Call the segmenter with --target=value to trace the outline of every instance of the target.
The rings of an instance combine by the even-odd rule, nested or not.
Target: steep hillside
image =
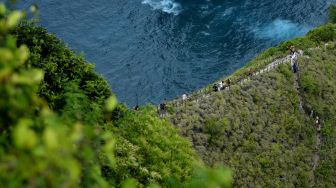
[[[316,185],[319,187],[334,187],[336,184],[335,175],[336,177],[336,53],[335,44],[333,42],[324,48],[319,48],[311,51],[308,59],[308,57],[301,60],[301,71],[300,75],[301,91],[307,104],[314,112],[315,116],[319,116],[322,120],[322,129],[320,134],[314,135],[314,139],[316,140],[320,139],[320,143],[319,148],[314,148],[317,155],[318,162],[315,170],[314,170],[316,181]]]
[[[179,135],[177,130],[167,121],[158,118],[154,107],[143,107],[137,111],[130,110],[117,102],[105,80],[93,70],[93,66],[87,63],[83,57],[79,56],[53,35],[48,33],[44,28],[25,22],[18,25],[23,15],[21,11],[8,11],[4,5],[0,2],[0,158],[0,187],[143,187],[147,186],[178,187],[202,187],[206,185],[230,187],[231,183],[230,171],[222,168],[214,169],[208,169],[199,159],[192,147],[190,142]]]
[[[83,57],[79,56],[53,35],[48,33],[44,28],[25,22],[17,25],[22,17],[22,12],[8,10],[0,2],[0,187],[158,187],[231,187],[231,172],[222,168],[208,169],[204,163],[210,166],[227,166],[233,170],[235,187],[335,187],[336,165],[336,83],[336,25],[329,24],[316,28],[305,36],[284,43],[261,54],[243,68],[230,76],[231,87],[225,91],[213,92],[212,85],[189,96],[187,101],[176,100],[168,103],[168,110],[164,120],[159,118],[153,106],[144,106],[137,110],[131,110],[117,102],[108,84]],[[298,62],[300,70],[294,74],[289,64],[288,48],[293,45],[301,52]],[[204,162],[199,159],[195,150],[199,153]],[[179,132],[188,139],[180,137]]]
[[[303,187],[315,185],[319,187],[330,186],[335,187],[336,181],[331,177],[335,177],[335,122],[336,113],[335,98],[336,64],[334,44],[336,33],[334,25],[329,24],[318,28],[308,33],[306,37],[299,38],[282,44],[278,47],[266,51],[241,70],[229,77],[232,81],[230,89],[218,92],[213,92],[211,86],[191,95],[187,101],[176,101],[169,104],[167,117],[176,127],[180,128],[182,134],[191,140],[195,148],[207,164],[212,165],[223,164],[233,169],[235,180],[234,184],[238,187]],[[287,58],[283,59],[289,52],[287,48],[292,45],[304,51],[304,55],[299,58],[300,71],[296,74],[292,72]],[[322,134],[316,132],[316,116],[322,119]],[[332,41],[326,46],[327,41]],[[254,74],[250,78],[249,73]],[[266,66],[270,64],[274,66]]]

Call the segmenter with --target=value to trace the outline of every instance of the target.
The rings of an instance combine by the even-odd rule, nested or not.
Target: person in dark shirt
[[[248,76],[250,79],[253,75],[253,73],[252,69],[249,69],[248,74]]]
[[[231,83],[231,79],[227,79],[226,82],[227,88],[230,89]]]
[[[227,85],[230,86],[231,84],[231,79],[227,79]]]
[[[298,71],[298,66],[296,61],[293,65],[292,70],[293,68],[293,73],[297,73]]]
[[[216,92],[218,91],[218,86],[219,85],[215,84],[213,86],[213,91]]]

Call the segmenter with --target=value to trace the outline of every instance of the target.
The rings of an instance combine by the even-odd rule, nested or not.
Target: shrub
[[[215,119],[207,119],[204,126],[205,130],[206,133],[210,135],[210,139],[209,142],[212,143],[214,139],[218,139],[220,136],[224,134],[229,122],[228,119],[225,118],[221,120]]]
[[[312,94],[317,94],[318,92],[318,85],[316,83],[314,78],[310,75],[303,75],[301,80],[301,84],[304,90],[309,93]]]
[[[315,42],[319,42],[317,43],[324,42],[332,41],[334,40],[336,36],[335,29],[335,25],[331,24],[326,24],[326,25],[318,27],[310,31],[307,35],[309,39]]]
[[[329,22],[334,23],[336,23],[336,5],[330,5],[328,10],[329,12]]]
[[[300,37],[287,41],[286,41],[280,44],[278,48],[283,52],[289,53],[289,47],[291,46],[295,46],[297,50],[298,49],[303,50],[307,49],[316,45],[315,41],[310,40],[310,38],[306,36],[302,37]]]
[[[65,88],[69,81],[77,80],[78,88],[84,91],[86,95],[92,103],[97,103],[101,106],[112,93],[109,85],[101,76],[94,72],[92,65],[85,61],[82,57],[77,55],[72,51],[66,47],[66,45],[52,34],[49,34],[44,28],[37,26],[33,23],[25,21],[15,29],[13,33],[17,38],[17,46],[24,44],[30,49],[29,65],[45,71],[45,76],[39,88],[39,95],[48,102],[52,109],[58,111],[64,107],[65,103]]]
[[[129,111],[125,113],[123,118],[118,120],[115,124],[117,127],[110,125],[109,130],[117,136],[116,151],[116,155],[117,165],[109,170],[108,173],[116,176],[119,183],[125,180],[129,177],[135,178],[140,184],[145,185],[152,183],[159,183],[163,185],[170,177],[175,177],[177,181],[182,182],[188,180],[192,176],[195,166],[202,166],[191,146],[191,144],[186,140],[180,137],[177,131],[165,120],[161,120],[157,117],[155,108],[148,106],[136,112]]]

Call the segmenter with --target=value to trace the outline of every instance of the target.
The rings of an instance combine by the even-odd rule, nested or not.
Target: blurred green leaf
[[[116,97],[112,96],[108,98],[106,104],[106,110],[111,111],[109,112],[113,111],[117,104],[117,100]]]
[[[0,5],[0,15],[4,15],[6,12],[6,8],[4,4],[4,3],[1,2]]]
[[[7,18],[6,25],[7,29],[12,29],[16,26],[17,26],[19,22],[23,15],[20,11],[12,11]]]
[[[33,122],[30,120],[26,119],[22,119],[19,123],[15,128],[13,134],[14,141],[17,147],[23,149],[32,149],[37,143],[37,137],[34,131],[30,129],[30,125],[31,126]]]

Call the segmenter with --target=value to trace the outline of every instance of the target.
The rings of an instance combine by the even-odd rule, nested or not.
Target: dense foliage
[[[153,107],[145,107],[135,112],[116,102],[106,81],[94,72],[90,64],[70,50],[53,35],[49,34],[42,28],[26,22],[16,27],[22,13],[15,11],[10,12],[0,3],[0,114],[0,187],[141,187],[149,185],[179,187],[198,187],[206,185],[213,187],[230,187],[230,171],[220,168],[214,170],[205,168],[197,157],[189,142],[179,136],[178,132],[167,121],[159,119]]]
[[[311,31],[305,36],[286,42],[263,53],[244,68],[229,77],[234,82],[247,76],[249,71],[258,70],[275,59],[289,54],[289,46],[294,45],[297,49],[302,49],[309,58],[300,59],[300,65],[302,72],[299,81],[302,89],[297,89],[295,85],[297,81],[289,65],[281,65],[274,71],[257,76],[243,86],[233,85],[229,91],[221,92],[210,92],[211,86],[190,96],[190,100],[183,105],[176,103],[171,103],[169,109],[170,114],[168,119],[181,130],[181,134],[189,138],[198,152],[206,163],[210,165],[223,164],[234,170],[235,186],[240,187],[306,187],[310,186],[327,187],[335,187],[335,144],[335,112],[335,83],[336,79],[334,42],[336,38],[336,26],[332,24],[327,24]],[[321,148],[316,148],[318,143],[314,117],[299,108],[299,96],[304,96],[306,106],[323,119],[323,135]],[[321,154],[317,169],[313,169],[315,152]],[[328,46],[324,44],[329,41]]]
[[[111,126],[108,128],[118,136],[117,149],[116,153],[118,166],[110,173],[118,175],[122,179],[133,177],[141,177],[141,183],[160,181],[164,180],[172,175],[176,175],[176,178],[180,180],[187,180],[192,173],[190,166],[197,165],[195,159],[195,154],[190,143],[185,140],[181,139],[177,131],[166,121],[158,121],[156,117],[156,111],[148,107],[139,112],[135,113],[131,112],[127,113],[124,117],[116,123],[116,126]]]
[[[214,167],[221,165],[229,166],[234,172],[234,185],[238,187],[336,187],[336,133],[335,129],[336,115],[336,51],[335,47],[336,29],[335,24],[328,24],[310,31],[307,35],[281,44],[262,53],[242,69],[229,77],[233,83],[245,77],[251,71],[260,69],[277,58],[287,55],[289,46],[293,45],[305,52],[306,56],[299,59],[300,69],[300,76],[294,75],[288,65],[281,65],[276,70],[255,77],[243,86],[235,85],[225,92],[209,93],[211,86],[193,95],[185,104],[170,103],[167,120],[158,118],[155,107],[146,106],[135,112],[116,101],[107,82],[93,70],[93,66],[72,51],[61,41],[41,27],[26,21],[18,26],[22,13],[15,11],[10,12],[0,3],[0,187],[142,187],[146,186],[179,187],[231,187],[231,172],[222,168],[206,169],[192,148],[192,144],[205,163]],[[322,120],[322,143],[318,143],[314,116],[319,116]],[[304,100],[304,107],[314,112],[312,116],[300,108],[300,100]],[[170,121],[180,129],[181,134],[187,137],[192,143],[179,136],[178,130],[172,127]],[[331,7],[330,20],[333,21],[334,7]],[[317,152],[319,161],[313,160]],[[295,88],[298,82],[301,88]]]
[[[15,30],[14,33],[17,37],[18,46],[24,44],[30,49],[30,55],[28,65],[33,67],[42,69],[45,73],[44,79],[39,88],[39,95],[48,102],[52,109],[59,110],[65,105],[65,99],[66,85],[70,82],[76,81],[76,84],[90,100],[92,102],[101,104],[112,94],[109,86],[107,82],[93,70],[93,66],[84,60],[83,57],[77,55],[72,51],[64,46],[66,45],[58,39],[54,35],[48,34],[46,30],[41,27],[37,27],[29,23],[19,25]]]
[[[314,133],[313,121],[306,117],[298,110],[299,102],[296,91],[293,87],[294,81],[294,77],[287,66],[282,66],[275,72],[268,73],[253,80],[243,87],[235,86],[228,92],[214,93],[208,98],[201,98],[197,101],[187,102],[186,107],[180,106],[172,108],[173,112],[171,118],[172,123],[180,128],[182,134],[190,138],[196,149],[202,157],[204,161],[211,165],[219,163],[225,164],[234,170],[235,184],[238,187],[248,187],[249,185],[253,187],[290,187],[296,185],[300,187],[310,184],[310,180],[311,159],[310,154],[313,154],[314,144],[312,137]]]
[[[101,166],[112,166],[114,160],[113,156],[114,140],[111,134],[104,133],[100,128],[94,129],[84,126],[79,123],[74,124],[63,121],[58,115],[54,114],[36,94],[40,82],[43,77],[43,72],[37,69],[27,68],[25,63],[29,55],[28,48],[22,44],[18,49],[16,46],[16,39],[12,36],[7,34],[16,24],[22,15],[21,13],[16,11],[7,14],[3,5],[0,5],[1,32],[0,33],[0,89],[1,93],[0,104],[0,180],[0,187],[57,187],[61,186],[68,187],[88,186],[93,187],[106,187],[107,184],[103,177],[99,175]],[[105,160],[98,160],[102,158]]]

